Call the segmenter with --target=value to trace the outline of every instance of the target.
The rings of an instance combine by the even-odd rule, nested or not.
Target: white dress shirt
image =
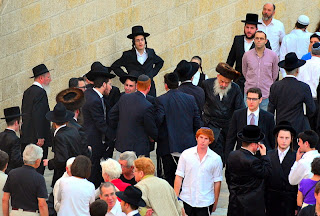
[[[148,57],[148,55],[145,49],[144,48],[144,52],[141,54],[139,53],[137,49],[136,50],[137,60],[142,66],[144,64]]]
[[[55,137],[57,133],[62,127],[66,127],[66,124],[59,126],[54,132],[54,137]]]
[[[283,160],[290,148],[290,146],[288,146],[286,150],[282,151],[281,151],[278,146],[278,154],[280,162],[281,165]]]
[[[95,88],[92,89],[98,94],[100,98],[103,98],[103,95]]]
[[[255,117],[255,125],[258,126],[259,116],[259,110],[260,110],[258,106],[258,109],[256,111],[252,112],[251,112],[248,107],[247,112],[247,125],[250,125],[251,117],[251,113],[253,113]]]
[[[126,216],[126,214],[122,212],[121,206],[119,201],[117,199],[116,202],[114,206],[113,207],[110,212],[109,212],[104,216]]]
[[[180,176],[184,178],[182,186],[182,190],[179,197],[188,204],[193,207],[207,207],[215,202],[214,191],[214,182],[218,182],[223,180],[223,174],[222,170],[223,168],[222,161],[219,155],[214,152],[208,148],[207,152],[201,162],[197,150],[197,146],[188,149],[183,152],[180,157],[176,171],[176,175]]]
[[[304,82],[309,85],[311,90],[312,96],[313,98],[317,98],[317,88],[319,83],[320,77],[320,57],[312,56],[312,58],[305,63],[302,67],[300,67],[297,77],[298,80]]]
[[[261,30],[266,33],[267,37],[267,38],[270,42],[271,47],[274,52],[279,56],[280,54],[280,45],[284,36],[285,36],[285,30],[284,26],[282,22],[276,19],[272,18],[271,24],[267,25],[260,19],[259,22],[263,23],[258,25],[258,30]]]
[[[54,186],[53,190],[54,204],[54,208],[56,211],[57,212],[59,211],[61,203],[60,202],[57,198],[58,198],[58,193],[61,193],[59,192],[60,190],[60,183],[61,179],[68,177],[71,177],[66,173],[68,172],[64,172],[63,176],[57,180]]]
[[[244,37],[244,48],[245,52],[249,51],[254,41],[255,40],[251,40],[251,42],[247,42],[246,37]]]
[[[199,71],[197,71],[193,77],[192,84],[196,86],[198,85],[200,78],[200,76],[201,72]],[[209,76],[205,75],[205,80],[209,78],[207,77]]]
[[[314,158],[319,157],[320,157],[320,155],[318,151],[316,150],[311,150],[313,151],[306,152],[299,161],[295,161],[292,167],[291,168],[289,175],[289,183],[292,185],[298,185],[302,179],[309,178],[311,178],[313,175],[311,171],[311,164]]]
[[[138,210],[134,210],[134,211],[128,213],[127,216],[134,216],[134,215],[139,213]]]
[[[34,81],[33,85],[35,85],[43,89],[43,87],[39,82],[35,81]]]

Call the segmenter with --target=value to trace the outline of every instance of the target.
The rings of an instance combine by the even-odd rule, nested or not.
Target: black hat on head
[[[126,75],[119,78],[121,83],[123,84],[125,83],[127,79],[130,79],[128,78],[135,80],[136,82],[138,78],[141,73],[141,72],[134,70],[132,71],[131,71]]]
[[[189,62],[185,60],[181,60],[177,65],[174,71],[178,76],[180,81],[182,81],[182,82],[187,80],[191,80],[191,79],[198,70],[200,65],[194,62]]]
[[[64,104],[60,102],[56,104],[53,111],[50,111],[46,113],[46,118],[50,121],[58,123],[68,122],[69,121],[74,117],[74,113],[66,109],[67,108],[63,105]]]
[[[278,65],[280,67],[285,69],[286,70],[291,71],[304,65],[307,62],[304,60],[299,60],[296,54],[297,53],[291,52],[287,54],[286,53],[285,59],[279,62]]]
[[[275,127],[273,131],[274,136],[275,135],[281,130],[286,130],[290,131],[293,135],[295,138],[296,134],[296,130],[292,127],[290,122],[286,121],[282,121],[278,123]]]
[[[246,14],[246,18],[245,20],[241,20],[241,22],[243,22],[247,24],[253,24],[257,25],[258,24],[263,24],[260,22],[258,22],[258,14],[248,13]]]
[[[142,207],[146,206],[146,205],[145,201],[140,197],[142,197],[142,193],[140,189],[136,187],[132,186],[128,186],[123,192],[116,192],[116,194],[119,198],[125,202],[126,202],[133,205],[140,207]]]
[[[132,29],[132,33],[127,36],[127,38],[131,39],[135,39],[133,38],[138,35],[144,35],[142,36],[147,37],[151,34],[144,32],[144,31],[142,26],[133,26]]]
[[[265,135],[263,134],[258,126],[254,125],[248,125],[244,127],[242,131],[238,132],[237,137],[244,142],[251,143],[257,143],[263,139],[264,139]]]
[[[36,66],[32,69],[33,73],[33,76],[29,78],[34,78],[50,71],[52,70],[48,70],[45,64],[41,64]]]
[[[221,62],[217,65],[216,70],[217,72],[223,76],[229,79],[234,80],[238,79],[240,76],[241,75],[240,72],[237,71],[226,63]]]
[[[67,110],[74,111],[81,108],[83,105],[85,101],[84,94],[82,90],[78,88],[72,87],[74,88],[70,88],[63,90],[57,94],[56,99],[56,101],[57,103],[62,102],[65,106]]]
[[[107,66],[102,65],[102,63],[97,61],[98,62],[94,62],[91,66],[91,70],[85,75],[88,80],[93,81],[98,77],[103,77],[110,78],[110,79],[115,77],[116,76],[110,73],[113,70],[109,67],[105,67]]]
[[[20,113],[20,109],[19,106],[15,106],[13,107],[5,108],[4,111],[4,116],[6,116],[1,118],[1,119],[5,119],[6,121],[7,122],[8,122],[14,119],[15,118],[16,118],[23,115],[23,114]]]

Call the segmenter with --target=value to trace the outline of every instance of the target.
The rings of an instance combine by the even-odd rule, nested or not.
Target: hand
[[[43,166],[48,166],[48,159],[43,159]]]
[[[216,201],[213,205],[211,213],[216,211],[217,206],[217,202]]]
[[[260,154],[263,155],[261,156],[266,155],[266,148],[264,144],[258,143],[260,150]]]
[[[146,212],[145,216],[151,216],[153,213],[153,209],[149,208],[148,208]]]
[[[296,154],[296,161],[299,161],[303,155],[305,153],[301,151],[300,147],[299,147]]]
[[[39,138],[37,143],[36,144],[41,147],[45,144],[44,143],[45,139],[43,138]]]
[[[185,211],[183,207],[181,211],[182,211],[182,216],[188,216]]]

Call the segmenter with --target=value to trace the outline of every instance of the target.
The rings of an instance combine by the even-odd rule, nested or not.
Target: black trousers
[[[177,168],[178,160],[179,162],[179,157],[172,156],[171,154],[167,154],[169,155],[162,156],[161,159],[163,169],[164,179],[173,187],[174,187],[175,173]]]
[[[203,207],[197,208],[199,207],[193,207],[184,202],[183,201],[185,211],[188,216],[209,216],[211,215],[212,207],[213,209],[213,204],[207,207]]]

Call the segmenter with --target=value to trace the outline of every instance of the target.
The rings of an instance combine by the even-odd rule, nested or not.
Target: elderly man
[[[104,200],[108,205],[108,214],[107,212],[106,216],[125,216],[126,214],[122,212],[121,206],[120,203],[117,198],[116,194],[116,190],[115,186],[112,183],[108,182],[104,182],[106,183],[102,183],[99,188],[100,194],[99,196],[101,200]]]
[[[5,171],[7,168],[9,160],[9,155],[4,151],[0,150],[0,188],[3,189],[4,186],[8,176],[5,173]],[[1,199],[0,208],[0,215],[2,215],[2,205],[3,191],[4,190],[0,190],[0,201]]]
[[[47,205],[46,200],[48,196],[45,180],[43,176],[36,171],[36,170],[40,165],[43,154],[42,148],[38,146],[33,144],[28,144],[24,150],[23,154],[24,166],[17,168],[13,170],[9,173],[8,178],[3,189],[4,193],[2,201],[3,207],[3,216],[9,216],[9,200],[11,196],[12,212],[11,210],[10,216],[21,216],[25,215],[30,216],[48,216],[48,209]]]
[[[120,176],[120,180],[121,180],[126,183],[128,183],[132,185],[135,185],[136,183],[134,175],[133,164],[134,160],[138,159],[137,158],[135,152],[131,151],[126,151],[122,153],[121,153],[119,158],[119,162],[121,166],[122,172],[122,173]]]
[[[279,56],[280,54],[280,47],[282,40],[285,35],[285,30],[284,26],[282,22],[274,18],[276,6],[272,3],[266,3],[263,7],[262,13],[262,17],[263,18],[258,21],[262,23],[258,25],[258,29],[266,33],[267,37],[270,42],[272,50]]]
[[[212,129],[215,135],[216,141],[209,147],[219,155],[224,163],[224,153],[226,138],[228,131],[230,121],[235,110],[240,109],[245,107],[242,94],[240,89],[238,85],[232,82],[232,80],[237,79],[241,74],[225,63],[219,63],[216,68],[216,70],[218,73],[217,78],[213,78],[203,81],[203,87],[205,92],[206,102],[205,100],[203,119],[204,125]]]
[[[86,89],[86,85],[83,77],[78,77],[80,78],[70,78],[69,81],[69,88],[78,88],[84,92]]]

